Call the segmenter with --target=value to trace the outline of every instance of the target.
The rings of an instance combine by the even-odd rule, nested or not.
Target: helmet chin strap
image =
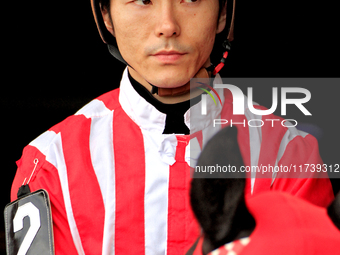
[[[151,84],[152,88],[151,93],[153,94],[157,94],[162,97],[165,96],[177,96],[182,95],[187,93],[192,89],[201,85],[198,83],[193,83],[191,84],[189,80],[189,82],[182,86],[174,88],[165,88],[157,87]],[[212,70],[213,66],[211,66],[207,68],[203,67],[199,70],[193,78],[210,78],[212,74]]]

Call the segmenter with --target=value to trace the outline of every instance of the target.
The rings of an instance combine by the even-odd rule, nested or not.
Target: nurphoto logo
[[[281,115],[286,115],[286,109],[288,104],[292,104],[296,106],[304,115],[313,115],[302,105],[307,102],[311,100],[311,95],[310,91],[304,88],[292,87],[283,88],[281,90]],[[245,104],[244,102],[245,98],[241,89],[234,85],[228,84],[215,84],[214,88],[221,88],[230,90],[233,98],[233,115],[244,115],[245,111],[244,110]],[[247,101],[248,107],[251,112],[256,115],[268,115],[273,113],[277,109],[278,103],[278,88],[273,86],[272,91],[272,104],[271,108],[266,110],[262,110],[254,108],[253,101],[253,88],[248,86],[247,90],[248,94],[247,95],[248,100]],[[202,102],[201,115],[207,115],[207,110],[206,93],[202,98]],[[300,93],[304,95],[304,98],[292,99],[287,98],[287,93]],[[216,102],[212,94],[204,88],[199,88],[205,91],[211,96],[214,101],[216,106]],[[221,100],[217,92],[209,85],[205,84],[206,86],[210,87],[217,96],[222,104]]]
[[[299,123],[294,119],[284,119],[289,114],[296,116],[297,113],[301,113],[306,116],[312,116],[312,113],[307,109],[306,105],[311,99],[311,92],[307,89],[299,86],[302,83],[307,84],[306,80],[277,79],[273,78],[269,79],[264,78],[252,79],[227,78],[213,85],[213,79],[192,79],[193,86],[205,92],[201,96],[201,107],[198,114],[203,115],[207,115],[209,110],[214,110],[213,107],[223,107],[223,97],[227,89],[232,99],[232,112],[235,119],[214,119],[213,127],[227,124],[234,125],[241,125],[251,127],[261,127],[266,124],[272,127],[279,123],[285,127],[295,127]],[[256,100],[254,98],[254,93],[267,103],[266,108],[257,106]],[[236,115],[250,114],[251,119],[247,118],[240,122],[236,122]],[[279,110],[282,118],[276,118],[275,115],[279,115],[276,110]],[[213,104],[209,104],[207,100],[212,100]],[[291,84],[294,86],[289,86]]]

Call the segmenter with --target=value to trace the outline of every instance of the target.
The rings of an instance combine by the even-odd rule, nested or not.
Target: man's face
[[[210,65],[210,57],[216,34],[224,30],[225,20],[225,14],[223,11],[218,21],[219,9],[219,4],[217,0],[111,0],[110,7],[111,20],[108,11],[104,10],[102,14],[107,28],[116,38],[119,50],[126,62],[134,69],[129,71],[139,82],[143,83],[147,82],[159,87],[176,87],[181,86],[188,82],[198,71],[202,66],[206,67]]]

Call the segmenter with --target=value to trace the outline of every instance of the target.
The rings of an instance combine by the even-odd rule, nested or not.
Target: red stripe
[[[185,149],[191,136],[177,136],[178,143],[175,157],[176,163],[170,167],[169,189],[168,212],[168,241],[167,254],[172,255],[185,254],[186,252],[195,241],[199,235],[199,228],[190,207],[189,195],[190,183],[190,168],[185,161]]]
[[[104,94],[97,98],[98,100],[102,101],[107,108],[111,110],[113,110],[120,107],[119,100],[118,101],[120,89],[119,88],[114,90],[113,90]]]
[[[204,254],[202,252],[203,243],[204,239],[205,238],[201,237],[198,239],[198,242],[196,246],[194,252],[193,250],[193,255],[200,255]]]
[[[139,127],[131,120],[121,108],[114,111],[115,120],[113,125],[114,147],[115,162],[116,184],[116,213],[115,236],[115,254],[136,254],[140,255],[145,254],[144,206],[145,174],[145,157],[143,137]],[[125,130],[129,130],[128,134]]]
[[[85,254],[91,254],[96,255],[102,253],[102,245],[105,209],[100,189],[91,161],[89,145],[89,141],[91,120],[86,118],[82,115],[70,117],[66,120],[58,127],[62,130],[61,134],[64,156],[66,165],[71,202],[73,213],[82,243]]]

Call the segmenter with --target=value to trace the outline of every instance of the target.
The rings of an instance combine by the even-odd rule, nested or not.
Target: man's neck
[[[130,73],[127,73],[131,84],[135,91],[149,103],[155,107],[159,111],[166,114],[166,118],[165,125],[163,132],[163,134],[183,134],[187,135],[191,132],[184,121],[184,114],[187,112],[191,105],[197,104],[201,99],[200,95],[190,100],[182,102],[170,104],[163,103],[158,100],[142,85],[132,77]]]
[[[198,89],[193,89],[191,91],[181,95],[175,96],[162,96],[162,97],[157,94],[153,94],[154,97],[159,101],[166,104],[174,104],[190,100],[191,99],[198,96],[198,95],[202,94],[202,90]],[[142,77],[132,68],[128,67],[128,70],[133,79],[134,79],[139,83],[142,85],[151,93],[152,87],[152,85],[150,84]]]

